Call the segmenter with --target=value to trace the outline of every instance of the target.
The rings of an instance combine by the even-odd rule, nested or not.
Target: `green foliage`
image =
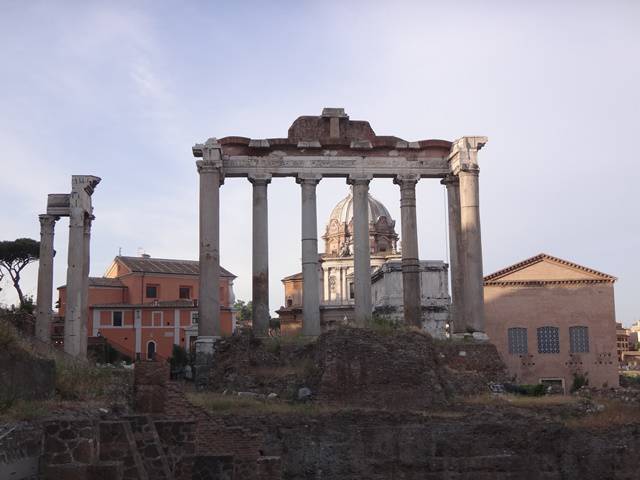
[[[112,370],[105,368],[99,368],[74,360],[67,359],[65,360],[56,361],[56,392],[61,399],[66,400],[86,400],[98,398],[104,396],[108,391],[113,380]]]
[[[21,272],[25,267],[39,258],[40,242],[27,238],[19,238],[14,241],[0,241],[0,269],[2,269],[9,275],[18,294],[21,309],[28,308],[28,304],[20,286]],[[31,307],[34,302],[31,301]]]
[[[514,393],[519,395],[530,396],[541,396],[545,395],[547,391],[547,387],[542,384],[523,384],[519,385],[515,384],[505,384],[504,386],[506,391],[509,393]]]
[[[189,362],[189,354],[186,349],[181,346],[173,344],[172,355],[169,361],[172,369],[175,369],[185,367]]]
[[[252,321],[252,301],[246,302],[242,300],[236,300],[233,306],[233,308],[237,310],[237,320],[242,323],[248,323]]]
[[[571,389],[571,393],[575,392],[579,390],[584,386],[588,385],[588,379],[586,375],[587,374],[574,373],[573,377],[573,381]]]
[[[379,313],[374,313],[371,317],[369,324],[369,328],[379,333],[386,334],[390,334],[401,330],[405,327],[392,319],[387,315]]]

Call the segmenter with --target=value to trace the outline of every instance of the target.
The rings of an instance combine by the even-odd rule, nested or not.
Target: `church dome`
[[[350,189],[349,194],[336,205],[332,211],[328,221],[329,226],[332,222],[332,220],[336,220],[339,224],[350,223],[353,218],[353,200],[352,189]],[[376,224],[381,217],[385,217],[390,224],[392,220],[388,210],[382,203],[369,194],[368,197],[368,219],[370,224]]]

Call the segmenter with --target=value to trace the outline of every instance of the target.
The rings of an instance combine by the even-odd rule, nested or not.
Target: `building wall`
[[[488,285],[484,286],[486,330],[491,342],[495,344],[510,372],[519,383],[537,383],[543,378],[563,378],[566,391],[571,387],[574,373],[587,374],[591,387],[618,386],[618,363],[616,357],[616,336],[613,283],[582,283],[571,284],[547,284],[542,286]],[[559,327],[560,353],[538,353],[537,328],[546,326]],[[588,326],[589,353],[570,354],[569,331],[570,326]],[[523,327],[527,329],[527,354],[510,354],[508,346],[508,328]]]

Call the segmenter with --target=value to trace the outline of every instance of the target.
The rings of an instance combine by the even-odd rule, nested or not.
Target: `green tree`
[[[236,300],[233,306],[238,312],[237,320],[244,324],[252,322],[252,301],[246,302],[242,300]]]
[[[14,241],[0,241],[0,268],[4,269],[9,276],[18,295],[20,303],[20,308],[23,309],[27,307],[28,301],[22,291],[20,286],[21,272],[25,267],[39,258],[40,243],[35,240],[27,238],[19,238]]]

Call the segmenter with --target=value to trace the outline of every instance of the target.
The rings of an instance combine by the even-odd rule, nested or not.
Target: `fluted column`
[[[406,325],[422,326],[421,292],[420,287],[420,271],[417,230],[416,205],[416,185],[419,179],[419,175],[409,174],[395,176],[394,182],[400,186],[401,194],[401,222],[402,244],[402,273],[403,289],[404,321]]]
[[[54,248],[54,236],[55,224],[59,217],[52,215],[45,215],[39,215],[39,219],[41,227],[37,295],[36,328],[36,337],[40,340],[49,344],[50,340],[53,288],[53,262],[55,253]]]
[[[462,263],[464,259],[464,253],[461,249],[462,244],[461,235],[460,203],[459,188],[459,178],[453,175],[449,175],[440,182],[447,188],[448,210],[448,222],[449,238],[451,286],[452,305],[450,312],[450,322],[452,325],[451,331],[454,333],[465,333],[464,323],[462,319],[462,310],[463,300],[462,291],[464,267]]]
[[[462,263],[463,267],[462,286],[462,294],[463,304],[460,308],[462,314],[457,313],[458,318],[462,317],[462,324],[455,327],[462,333],[466,331],[480,332],[484,333],[485,329],[484,320],[484,297],[482,251],[479,203],[479,168],[477,160],[478,151],[487,143],[487,137],[462,137],[453,143],[449,161],[451,172],[459,176],[460,212],[460,234]]]
[[[81,358],[86,358],[86,349],[82,350],[82,345],[86,345],[86,338],[83,342],[82,336],[83,332],[82,325],[83,318],[82,313],[83,281],[85,256],[84,249],[85,209],[73,206],[70,208],[69,231],[68,258],[66,293],[66,304],[64,338],[64,349],[66,353]]]
[[[355,320],[357,325],[363,327],[368,325],[372,312],[371,287],[371,271],[368,204],[368,194],[371,175],[358,174],[360,175],[350,175],[347,182],[353,186],[353,200],[354,256]]]
[[[303,285],[303,320],[302,331],[303,335],[314,336],[320,335],[321,331],[320,316],[320,291],[318,265],[316,187],[321,179],[320,175],[299,175],[296,180],[301,186],[301,233],[302,255]]]
[[[252,288],[252,322],[254,334],[260,336],[268,335],[270,318],[269,301],[269,270],[268,247],[268,200],[267,187],[271,180],[271,175],[250,175],[249,180],[253,185],[253,239],[252,244],[253,248],[252,265],[253,269]]]

